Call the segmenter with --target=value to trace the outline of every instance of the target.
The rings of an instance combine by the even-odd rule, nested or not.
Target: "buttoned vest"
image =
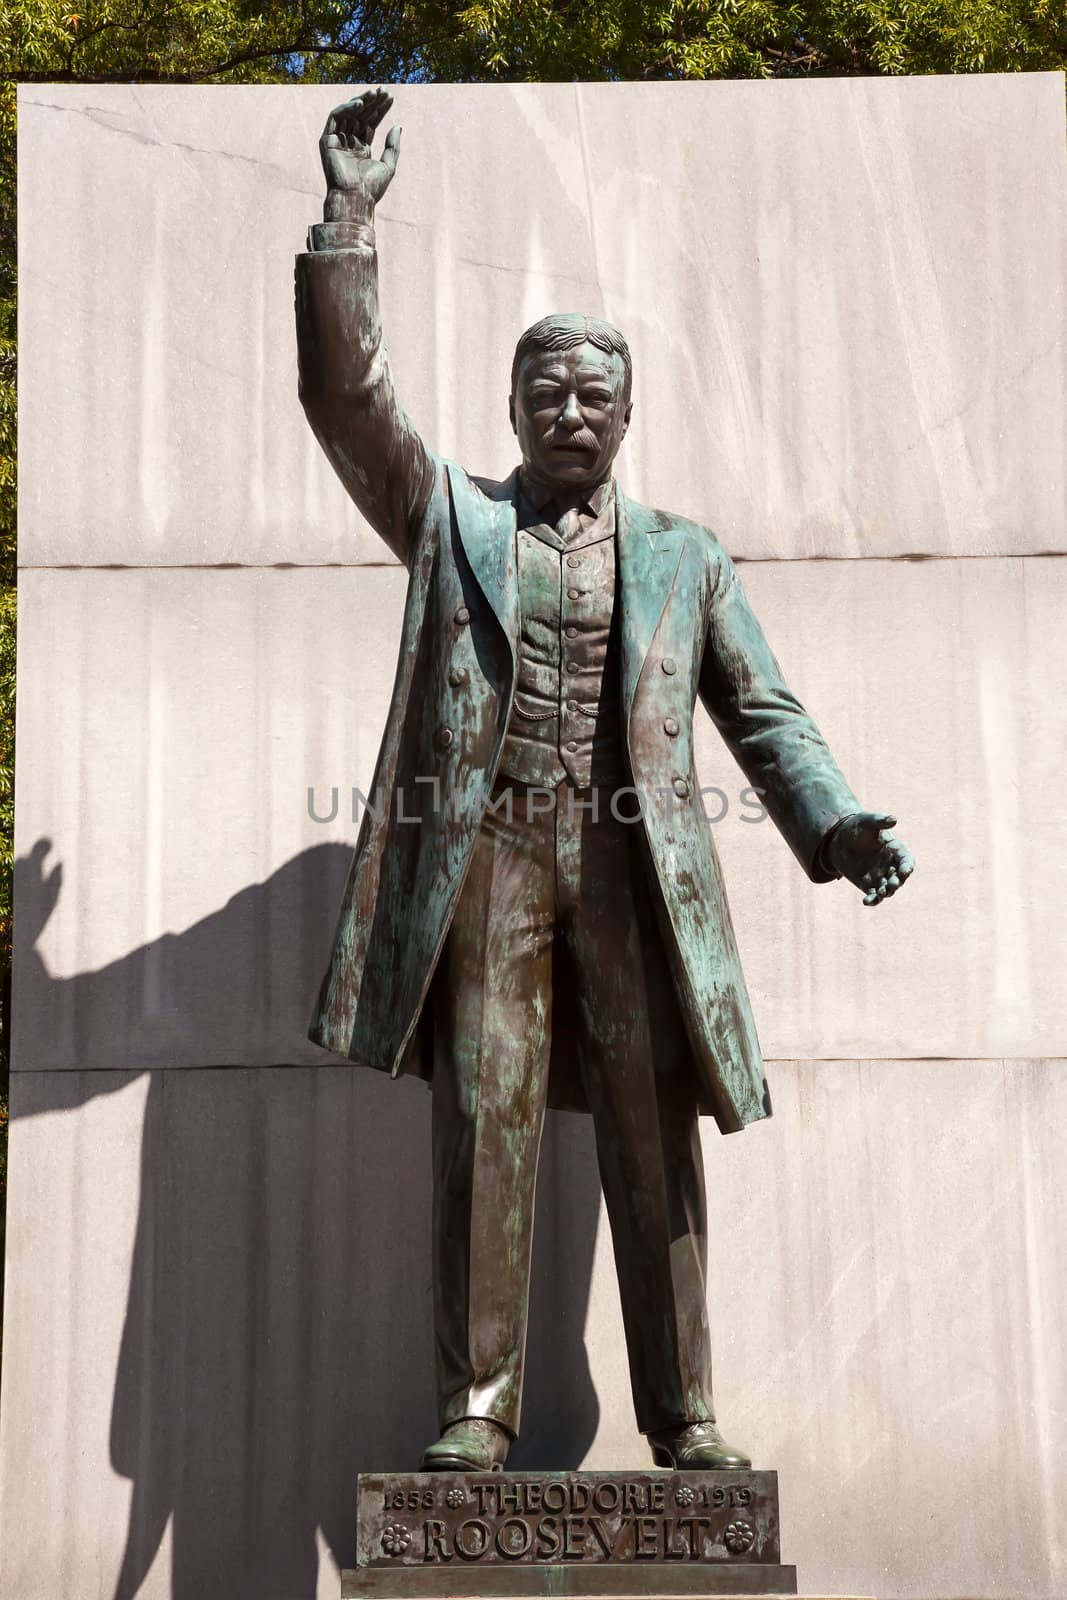
[[[605,485],[581,513],[570,512],[555,529],[548,522],[523,521],[537,513],[520,499],[518,543],[520,630],[516,691],[500,767],[501,776],[552,789],[566,778],[576,789],[616,784],[623,766],[619,701],[620,668],[619,615],[616,597],[615,511],[613,485]]]

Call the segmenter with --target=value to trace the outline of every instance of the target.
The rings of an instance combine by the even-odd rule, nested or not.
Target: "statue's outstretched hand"
[[[914,860],[905,847],[888,831],[896,825],[896,818],[887,814],[857,813],[842,820],[829,838],[827,849],[830,866],[864,892],[864,905],[876,904],[895,893],[914,869]]]
[[[331,112],[320,140],[320,152],[328,189],[325,220],[351,219],[371,221],[375,205],[386,191],[397,168],[401,130],[397,125],[388,132],[380,160],[372,155],[371,144],[379,124],[392,105],[392,96],[382,89],[371,89],[354,98]]]

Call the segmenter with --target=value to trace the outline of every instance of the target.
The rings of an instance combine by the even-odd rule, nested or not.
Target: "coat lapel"
[[[517,470],[500,483],[485,483],[482,488],[476,486],[465,471],[449,462],[447,469],[457,528],[465,554],[476,579],[505,634],[514,662],[518,636],[518,593],[516,551],[516,499]]]
[[[685,539],[684,530],[655,511],[630,500],[617,489],[616,499],[622,618],[622,683],[624,727],[627,723],[638,682],[654,636],[671,591]]]
[[[653,510],[627,498],[617,486],[616,497],[622,619],[622,678],[624,719],[628,717],[640,675],[673,584],[685,538],[684,530]],[[519,621],[516,538],[517,469],[503,481],[477,486],[462,469],[449,462],[447,470],[456,524],[466,557],[480,587],[503,630],[515,661]]]

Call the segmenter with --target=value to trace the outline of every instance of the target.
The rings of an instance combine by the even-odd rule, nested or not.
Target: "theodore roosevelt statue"
[[[787,687],[726,553],[708,529],[629,500],[611,473],[631,418],[629,352],[623,335],[600,319],[572,313],[547,317],[520,336],[512,365],[510,413],[522,464],[502,483],[476,477],[432,452],[398,404],[380,324],[373,210],[397,171],[399,128],[376,159],[370,146],[391,97],[372,89],[331,114],[320,143],[328,190],[323,214],[295,268],[301,399],[310,425],[355,504],[410,573],[398,672],[379,762],[310,1036],[328,1050],[394,1074],[410,1070],[432,1079],[434,1315],[441,1437],[425,1450],[422,1468],[483,1471],[502,1466],[519,1427],[536,1166],[546,1105],[591,1111],[617,1265],[635,1409],[656,1463],[683,1468],[743,1468],[751,1463],[715,1426],[705,1294],[706,1227],[698,1113],[730,1133],[771,1114],[764,1072],[712,838],[703,814],[693,766],[693,706],[697,696],[812,881],[847,877],[872,905],[893,894],[913,868],[888,816],[862,811],[811,718]]]

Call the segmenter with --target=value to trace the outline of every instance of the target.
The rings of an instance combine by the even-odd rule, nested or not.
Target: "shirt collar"
[[[559,508],[556,491],[551,487],[527,477],[520,468],[518,481],[522,498],[537,514],[544,514],[547,521],[554,525],[562,514]],[[579,503],[578,509],[599,518],[614,490],[614,480],[610,477],[603,482],[587,492]]]

